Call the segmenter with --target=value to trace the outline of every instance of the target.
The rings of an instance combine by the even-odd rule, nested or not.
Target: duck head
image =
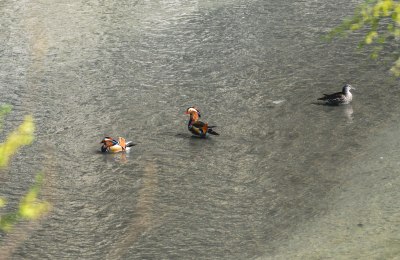
[[[189,107],[185,112],[185,114],[189,114],[190,116],[191,121],[197,121],[201,116],[199,109],[195,107]]]
[[[354,90],[356,89],[349,84],[345,84],[342,89],[343,94],[344,93],[348,93],[349,91],[353,89]]]
[[[108,148],[118,143],[117,141],[110,137],[105,137],[100,143],[101,143],[104,145],[101,147]]]

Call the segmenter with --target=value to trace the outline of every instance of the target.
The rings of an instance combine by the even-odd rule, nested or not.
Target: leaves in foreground
[[[372,46],[371,58],[376,59],[378,58],[386,43],[393,43],[397,44],[400,37],[400,1],[390,0],[367,0],[356,9],[354,15],[350,18],[342,22],[342,24],[332,30],[327,36],[328,39],[333,39],[334,37],[341,36],[357,31],[361,31],[363,35],[363,39],[359,43],[359,47]],[[395,60],[391,69],[391,72],[398,77],[400,76],[400,56],[396,46],[396,50],[391,50],[391,53],[396,56]]]
[[[43,173],[36,175],[35,183],[31,186],[26,194],[22,198],[19,203],[18,209],[15,212],[5,213],[0,212],[0,229],[6,232],[11,230],[14,225],[19,221],[24,220],[36,220],[42,216],[50,210],[50,205],[48,202],[39,200],[39,195],[42,185],[44,177]],[[16,130],[9,134],[4,142],[0,144],[0,169],[4,169],[8,166],[11,159],[17,152],[21,148],[32,143],[34,138],[34,124],[32,116],[26,116],[23,122]],[[12,106],[4,105],[0,107],[0,126],[3,121],[6,114],[10,113]],[[7,204],[7,199],[0,197],[0,209],[4,209]]]

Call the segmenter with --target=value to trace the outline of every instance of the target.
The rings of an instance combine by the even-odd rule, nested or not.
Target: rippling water
[[[25,1],[1,2],[0,53],[1,102],[13,104],[15,110],[4,125],[6,132],[17,126],[26,114],[33,114],[37,124],[36,141],[16,157],[3,181],[2,196],[17,201],[33,181],[34,174],[42,170],[47,176],[43,197],[54,205],[51,212],[41,223],[19,227],[9,235],[2,234],[2,249],[10,259],[295,259],[391,257],[399,253],[399,194],[395,187],[399,182],[396,152],[399,139],[397,114],[400,110],[398,81],[391,78],[387,72],[390,65],[369,60],[367,50],[355,51],[358,35],[328,43],[320,38],[349,14],[360,1],[240,1],[67,1]],[[191,137],[187,129],[187,117],[182,113],[192,104],[201,108],[204,120],[217,125],[221,135],[204,140]],[[357,87],[352,105],[337,107],[320,106],[314,102],[323,93],[338,92],[345,81]],[[105,155],[98,153],[100,141],[104,135],[122,136],[139,144],[128,154]]]

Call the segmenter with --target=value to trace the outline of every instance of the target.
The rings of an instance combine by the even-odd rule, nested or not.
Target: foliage
[[[0,144],[0,167],[6,167],[10,159],[17,151],[22,146],[31,144],[33,140],[34,125],[33,120],[31,116],[27,116],[22,124],[18,128],[18,129],[13,132],[9,135],[4,143]]]
[[[34,185],[30,187],[29,191],[24,195],[19,204],[19,207],[17,211],[12,213],[0,214],[0,230],[9,231],[16,222],[23,219],[30,220],[37,219],[48,211],[50,207],[49,203],[40,201],[38,198],[40,191],[44,176],[43,174],[37,174]],[[23,146],[31,144],[34,138],[33,136],[34,128],[33,118],[31,116],[27,116],[19,127],[9,135],[3,143],[0,143],[0,169],[6,168],[12,156]],[[5,115],[11,111],[11,106],[2,106],[0,109],[0,124],[3,120]],[[0,208],[4,208],[7,203],[6,199],[0,197]]]
[[[359,44],[359,47],[363,47],[367,45],[373,46],[371,56],[374,59],[378,58],[386,42],[390,42],[392,43],[399,40],[400,36],[400,2],[396,0],[367,0],[358,7],[352,17],[342,22],[342,24],[335,28],[328,34],[327,38],[331,39],[339,35],[344,35],[356,31],[361,31],[364,35],[362,40]],[[393,51],[397,58],[391,70],[396,76],[400,76],[400,59],[397,51]]]

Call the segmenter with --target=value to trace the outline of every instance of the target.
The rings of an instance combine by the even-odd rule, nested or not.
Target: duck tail
[[[131,147],[137,145],[131,141],[129,141],[126,143],[126,147]]]
[[[209,127],[207,131],[209,134],[215,135],[219,135],[219,133],[218,133],[211,128],[215,127],[217,126],[211,126],[213,127]]]

